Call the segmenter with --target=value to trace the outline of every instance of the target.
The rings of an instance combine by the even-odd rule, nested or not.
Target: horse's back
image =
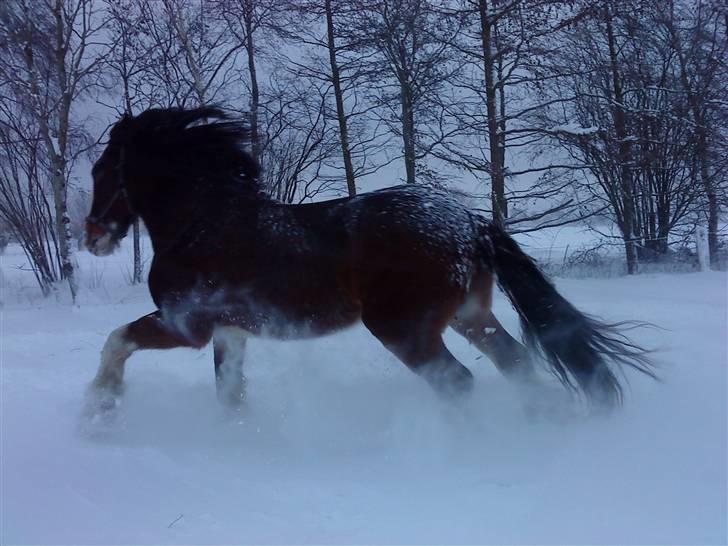
[[[363,195],[348,204],[351,216],[348,220],[351,242],[351,258],[359,291],[364,306],[384,307],[389,315],[413,315],[433,306],[455,307],[460,304],[468,291],[472,280],[483,267],[482,246],[479,241],[482,223],[465,206],[446,193],[420,186],[399,186]]]

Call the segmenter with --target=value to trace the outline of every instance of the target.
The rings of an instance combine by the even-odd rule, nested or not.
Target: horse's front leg
[[[245,330],[232,326],[222,326],[215,328],[213,335],[214,359],[217,392],[218,398],[222,404],[233,409],[238,409],[244,404],[246,381],[243,370],[244,356],[248,334]]]
[[[212,334],[212,325],[205,319],[188,320],[183,334],[161,318],[161,313],[157,311],[136,320],[115,330],[109,335],[102,351],[101,362],[95,378],[92,383],[91,390],[96,408],[91,408],[91,411],[107,411],[113,408],[123,389],[123,379],[126,360],[136,351],[144,349],[167,349],[182,347],[203,348],[209,341]]]

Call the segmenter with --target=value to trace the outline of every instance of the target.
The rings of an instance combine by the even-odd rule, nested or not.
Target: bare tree
[[[143,88],[148,103],[163,106],[189,107],[216,102],[224,102],[233,97],[233,85],[236,80],[236,59],[244,46],[229,31],[216,0],[137,0],[141,14],[138,28],[150,45],[148,69],[144,72],[147,85]]]
[[[450,94],[442,96],[450,123],[438,148],[434,153],[454,166],[472,173],[478,180],[486,176],[490,183],[490,211],[495,221],[524,229],[535,229],[548,225],[556,225],[578,219],[578,201],[564,196],[565,182],[551,184],[553,172],[560,169],[568,171],[578,166],[567,164],[560,160],[551,161],[537,151],[545,139],[533,117],[535,113],[546,106],[535,97],[545,75],[541,66],[557,47],[558,34],[563,28],[584,16],[584,8],[578,3],[555,0],[541,0],[532,2],[493,0],[460,0],[456,2],[443,2],[439,8],[443,16],[456,21],[458,30],[447,38],[447,44],[460,54],[462,65],[456,74]],[[528,212],[534,202],[545,203],[555,201],[545,209]],[[535,164],[523,167],[528,155],[538,160]],[[534,183],[521,182],[539,174],[544,175]]]
[[[718,78],[721,71],[725,72],[725,60],[728,56],[728,13],[725,6],[718,2],[699,1],[695,2],[678,2],[670,0],[659,6],[658,27],[664,30],[674,51],[679,72],[681,88],[688,106],[689,118],[695,136],[694,151],[706,201],[706,212],[708,227],[708,242],[711,265],[716,266],[718,251],[718,226],[720,210],[720,186],[718,182],[720,157],[716,152],[726,137],[726,133],[719,130],[721,121],[725,122],[725,112],[728,108],[725,99],[725,79]]]
[[[584,167],[586,175],[577,186],[606,212],[619,228],[626,255],[628,272],[636,274],[640,260],[658,259],[667,253],[669,242],[676,229],[692,230],[691,217],[700,201],[701,136],[696,123],[691,123],[690,95],[684,91],[684,72],[670,32],[659,32],[662,2],[611,1],[595,4],[591,14],[563,33],[558,54],[552,57],[546,67],[547,83],[543,88],[552,105],[540,111],[543,132],[560,143],[574,162]]]
[[[362,119],[370,109],[364,102],[363,92],[359,87],[364,73],[363,60],[346,37],[346,27],[354,15],[352,3],[348,0],[325,0],[321,2],[314,0],[291,0],[285,3],[287,15],[286,24],[279,27],[279,31],[289,42],[303,50],[295,55],[289,55],[286,61],[292,73],[311,82],[322,82],[330,86],[334,104],[333,115],[337,122],[339,144],[347,191],[350,196],[356,195],[356,178],[371,168],[367,164],[373,154],[366,147],[374,148],[378,136],[376,127],[371,132]]]
[[[142,10],[136,0],[107,1],[108,19],[107,25],[111,41],[114,45],[106,59],[105,67],[111,74],[111,93],[113,97],[120,86],[120,96],[116,97],[120,103],[116,112],[132,115],[151,106],[148,93],[143,93],[147,84],[146,77],[151,70],[151,61],[153,54],[151,41],[144,37],[140,29],[142,22]],[[131,279],[133,284],[142,282],[142,262],[140,232],[140,223],[138,219],[133,223],[133,270]]]
[[[260,126],[261,94],[259,70],[258,66],[261,55],[260,47],[261,43],[271,49],[274,47],[274,38],[277,34],[278,20],[282,9],[279,2],[275,0],[218,0],[219,8],[226,22],[228,29],[245,51],[246,78],[244,80],[248,97],[247,104],[247,110],[252,142],[251,152],[254,157],[259,158],[261,149]]]
[[[459,69],[452,51],[444,39],[456,32],[451,19],[442,18],[429,0],[359,0],[354,2],[356,14],[348,29],[359,52],[368,53],[367,84],[377,107],[376,111],[392,132],[402,139],[406,178],[406,183],[414,183],[418,177],[427,179],[428,169],[421,168],[418,174],[417,163],[428,156],[441,135],[442,119],[445,113],[440,96],[450,82],[451,75]]]
[[[637,253],[640,261],[661,260],[667,255],[671,238],[677,229],[685,227],[692,231],[695,224],[691,219],[699,205],[701,190],[698,180],[694,150],[695,138],[690,126],[684,122],[689,109],[684,94],[680,92],[680,78],[674,50],[665,36],[654,32],[654,25],[650,24],[657,9],[648,14],[642,14],[628,23],[629,32],[634,38],[633,60],[624,70],[625,87],[629,90],[625,102],[633,142],[632,153],[633,174],[635,183],[635,221],[633,235],[637,243]]]
[[[336,33],[336,29],[334,23],[334,10],[332,7],[332,0],[324,0],[324,7],[326,19],[326,26],[327,46],[329,57],[331,73],[331,81],[333,86],[339,127],[340,139],[346,177],[348,191],[350,196],[356,195],[356,186],[350,148],[346,114],[344,108],[344,102],[340,71],[337,58]]]
[[[39,144],[48,163],[53,197],[56,232],[60,251],[62,276],[67,280],[74,300],[77,290],[67,203],[69,175],[74,161],[88,145],[82,127],[74,121],[74,107],[89,90],[104,54],[104,48],[96,42],[101,39],[101,30],[105,22],[96,2],[92,0],[11,0],[2,6],[2,60],[0,64],[0,78],[15,99],[37,124],[40,138]]]
[[[52,203],[47,181],[47,170],[39,143],[41,137],[34,121],[26,117],[20,126],[12,125],[20,116],[7,114],[16,106],[8,100],[0,102],[0,220],[9,228],[12,235],[19,243],[26,255],[35,278],[44,295],[50,294],[56,281],[61,277],[61,261],[56,230],[53,220]]]
[[[316,87],[307,82],[303,82],[286,73],[272,76],[261,118],[266,131],[261,143],[262,182],[272,196],[284,202],[299,202],[316,197],[320,193],[332,189],[337,179],[325,173],[337,155],[339,149],[338,132],[332,118],[327,115],[327,108],[329,87],[322,82]]]
[[[628,273],[636,273],[638,265],[635,206],[637,186],[633,153],[636,137],[632,132],[634,124],[629,117],[630,113],[626,102],[627,82],[624,71],[634,60],[634,37],[623,31],[626,18],[623,4],[618,12],[616,3],[611,0],[601,4],[592,16],[574,26],[573,31],[563,36],[559,59],[552,63],[550,75],[557,91],[553,102],[559,106],[553,109],[563,119],[554,121],[548,129],[564,144],[573,158],[587,166],[597,186],[584,185],[594,197],[604,198],[621,232],[626,254]]]

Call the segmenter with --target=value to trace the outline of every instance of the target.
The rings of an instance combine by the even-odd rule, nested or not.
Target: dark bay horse
[[[533,372],[532,352],[539,351],[557,378],[598,404],[620,403],[623,389],[609,365],[625,365],[653,375],[643,352],[612,328],[586,316],[564,299],[504,229],[474,214],[444,192],[420,186],[398,186],[355,197],[302,205],[284,205],[266,196],[258,182],[259,166],[243,148],[249,143],[246,128],[211,106],[193,110],[151,109],[135,117],[125,116],[113,126],[106,149],[93,167],[94,196],[86,227],[88,250],[100,256],[112,253],[137,216],[145,222],[155,251],[148,282],[157,311],[112,331],[104,347],[100,367],[92,386],[102,401],[121,393],[125,361],[136,349],[203,348],[212,338],[218,394],[226,404],[239,405],[244,397],[243,350],[247,335],[287,338],[323,335],[361,321],[384,346],[438,390],[449,395],[469,390],[473,374],[450,353],[441,336],[449,325],[484,352],[509,377],[527,377]],[[512,338],[490,312],[495,276],[520,316],[528,349]]]

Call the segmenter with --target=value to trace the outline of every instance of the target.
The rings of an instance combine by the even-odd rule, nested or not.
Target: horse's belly
[[[232,305],[226,311],[223,322],[238,325],[258,336],[282,339],[296,339],[321,336],[349,326],[357,322],[361,315],[360,306],[342,297],[336,298],[323,298],[316,301],[305,299],[285,298],[283,293],[274,298],[250,298],[238,305]]]

